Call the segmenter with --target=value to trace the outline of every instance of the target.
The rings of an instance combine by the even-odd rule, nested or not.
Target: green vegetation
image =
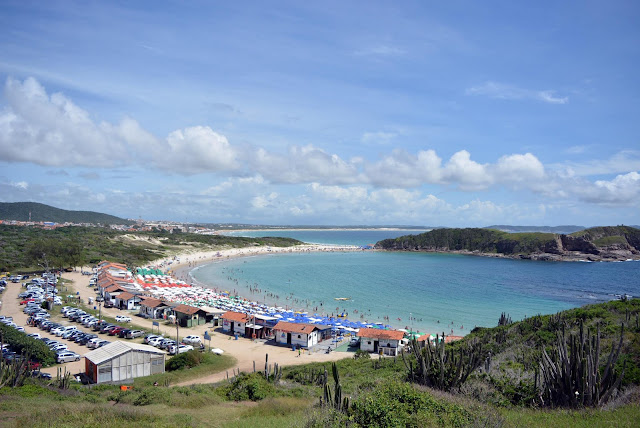
[[[22,202],[8,203],[0,202],[0,219],[6,220],[27,221],[41,222],[70,223],[89,223],[106,225],[111,224],[129,225],[134,222],[111,215],[89,211],[76,211],[64,210],[40,203],[28,202]]]
[[[640,229],[624,226],[616,227],[602,227],[587,229],[567,235],[557,235],[550,233],[531,232],[527,233],[509,233],[497,230],[483,228],[449,229],[438,229],[418,235],[409,235],[381,241],[376,244],[376,248],[391,250],[430,251],[464,251],[490,254],[519,255],[527,255],[538,253],[562,254],[566,251],[574,251],[592,254],[600,254],[600,248],[615,244],[621,245],[621,249],[632,251],[640,250]]]
[[[546,233],[509,233],[496,230],[479,228],[468,228],[466,229],[438,229],[418,235],[409,235],[381,241],[376,244],[376,248],[391,249],[441,251],[478,251],[483,253],[526,254],[552,250],[555,243],[554,235]]]
[[[52,230],[44,230],[40,228],[0,225],[0,270],[5,271],[21,270],[26,271],[43,270],[47,267],[54,268],[65,268],[78,266],[88,263],[92,264],[104,260],[118,260],[130,266],[137,266],[165,256],[173,252],[186,251],[190,249],[205,250],[216,250],[267,245],[278,247],[297,245],[301,242],[288,238],[273,237],[257,238],[234,237],[219,235],[204,235],[183,233],[174,234],[164,231],[128,233],[99,227],[63,227]]]
[[[0,341],[11,346],[11,347],[16,353],[28,356],[34,361],[40,362],[43,366],[49,366],[55,363],[55,353],[48,348],[45,343],[41,341],[28,336],[23,332],[17,330],[4,324],[0,323]]]

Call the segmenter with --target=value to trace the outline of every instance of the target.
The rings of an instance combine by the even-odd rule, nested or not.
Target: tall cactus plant
[[[436,340],[434,345],[427,343],[425,347],[420,347],[414,338],[409,349],[415,358],[415,368],[414,361],[408,361],[403,350],[402,357],[408,372],[408,377],[412,382],[442,390],[448,391],[459,387],[466,381],[468,377],[483,361],[481,357],[482,347],[479,342],[473,342],[464,347],[460,347],[457,352],[451,348],[445,349],[444,333],[442,337],[436,336]]]
[[[593,407],[603,405],[619,387],[624,373],[626,361],[623,365],[622,372],[616,376],[614,372],[614,367],[619,357],[624,335],[624,324],[621,325],[620,336],[617,346],[612,343],[612,348],[604,368],[600,370],[600,329],[599,324],[595,335],[591,335],[588,328],[585,335],[583,322],[581,320],[578,334],[572,333],[567,341],[564,327],[557,333],[556,344],[550,355],[547,351],[543,349],[539,365],[540,382],[536,377],[536,385],[541,385],[540,398],[543,405],[565,407]]]
[[[328,376],[323,377],[325,380],[323,386],[323,397],[322,404],[333,408],[338,411],[347,412],[350,405],[349,397],[342,398],[342,387],[340,383],[340,379],[337,365],[334,361],[332,364],[332,372],[334,380],[334,392],[332,395],[331,389],[327,382]]]

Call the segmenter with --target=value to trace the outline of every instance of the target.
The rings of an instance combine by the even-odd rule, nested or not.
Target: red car
[[[124,327],[119,326],[115,326],[108,331],[108,335],[111,336],[117,335],[120,331],[124,329]]]
[[[20,302],[20,305],[24,305],[30,302],[34,302],[36,300],[32,298],[28,298],[30,299],[26,299]]]

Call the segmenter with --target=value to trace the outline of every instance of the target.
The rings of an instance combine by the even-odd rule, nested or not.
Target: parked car
[[[38,378],[46,380],[52,380],[52,375],[48,373],[41,372],[40,370],[33,370],[31,373],[31,377]]]
[[[161,343],[160,342],[166,338],[163,337],[157,337],[150,339],[148,342],[149,345],[158,347],[157,346]]]
[[[179,345],[177,349],[175,345],[170,347],[169,352],[169,354],[175,355],[177,353],[181,353],[190,351],[194,349],[193,346],[189,345],[181,345],[183,344]]]
[[[117,335],[120,331],[124,329],[124,327],[120,326],[115,326],[108,330],[108,334],[109,336],[113,336]]]
[[[108,333],[108,331],[116,326],[112,324],[104,324],[100,329],[100,333],[104,334],[107,333]]]
[[[81,337],[76,341],[81,345],[85,345],[91,340],[98,337],[97,336],[97,335],[89,333],[87,333],[83,336]]]
[[[141,330],[130,330],[127,335],[126,338],[130,339],[140,337],[145,333]]]
[[[68,351],[69,352],[64,352],[58,353],[56,358],[58,363],[64,363],[74,361],[78,361],[82,358],[81,357],[80,355],[74,352]]]
[[[97,337],[89,340],[86,344],[88,348],[92,349],[96,349],[99,342],[103,341],[103,339]]]
[[[131,330],[130,329],[122,328],[117,334],[119,338],[125,338],[127,335]]]
[[[131,318],[129,316],[117,315],[115,318],[116,321],[119,322],[131,322]]]
[[[196,335],[189,335],[185,337],[184,337],[182,342],[186,344],[197,345],[199,345],[202,341],[200,337]]]
[[[144,342],[148,344],[152,339],[161,338],[163,338],[163,336],[156,334],[147,334],[144,339]]]
[[[68,350],[67,344],[59,343],[58,344],[52,345],[49,346],[52,351],[57,352],[64,351]]]

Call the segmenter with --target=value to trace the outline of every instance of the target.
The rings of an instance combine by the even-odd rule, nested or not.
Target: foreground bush
[[[218,388],[217,393],[222,396],[230,400],[239,401],[258,401],[271,396],[275,395],[276,391],[275,387],[265,379],[263,374],[259,372],[249,374],[241,373],[235,377],[231,383]]]

